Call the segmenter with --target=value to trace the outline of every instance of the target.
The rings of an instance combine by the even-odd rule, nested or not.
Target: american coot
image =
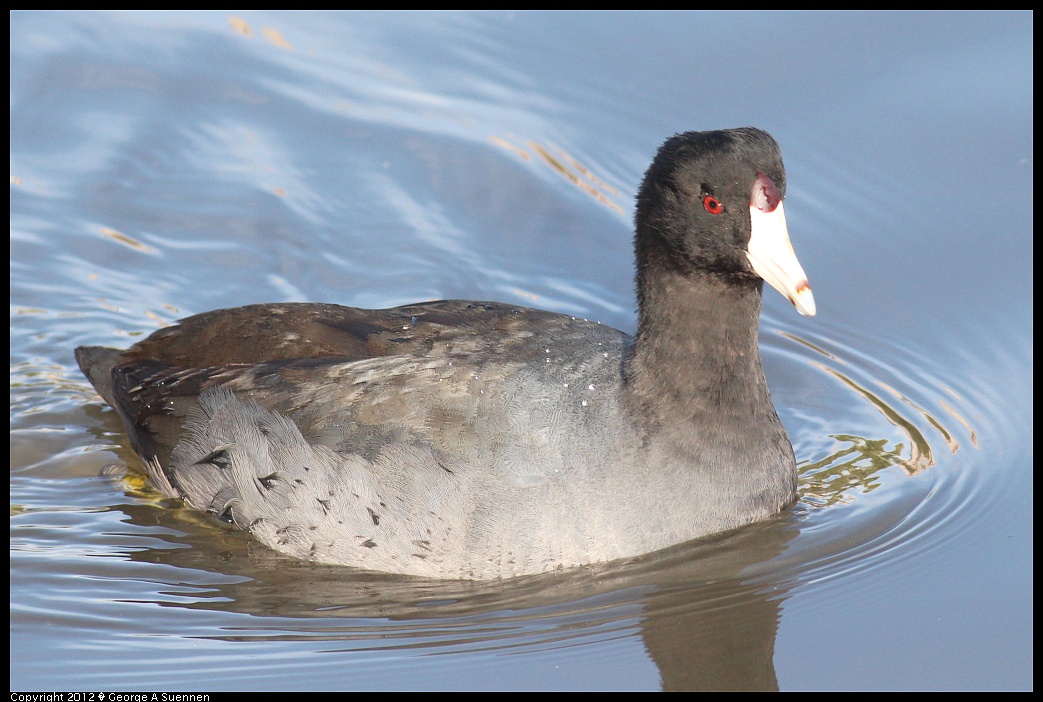
[[[253,305],[198,314],[152,335],[126,350],[80,346],[75,355],[84,374],[118,414],[156,489],[247,530],[276,551],[307,560],[430,577],[486,579],[537,573],[642,554],[769,517],[794,502],[796,475],[794,452],[771,402],[757,346],[763,280],[790,299],[802,315],[816,313],[810,286],[789,242],[784,215],[785,173],[777,143],[761,129],[741,129],[677,134],[661,146],[639,189],[635,220],[639,319],[637,337],[576,317],[498,303],[449,300],[374,311],[312,302]]]

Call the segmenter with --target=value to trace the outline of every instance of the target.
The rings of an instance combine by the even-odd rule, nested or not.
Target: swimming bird
[[[636,336],[573,316],[501,303],[448,300],[375,310],[316,303],[261,304],[201,313],[158,331],[127,349],[78,347],[75,356],[86,377],[116,412],[155,489],[244,530],[275,550],[301,559],[416,576],[469,579],[505,578],[636,556],[764,519],[791,505],[797,494],[793,448],[772,404],[757,343],[764,280],[788,298],[802,315],[816,314],[811,288],[789,241],[783,205],[787,179],[777,142],[763,130],[742,128],[677,134],[662,144],[640,185],[634,217],[638,322]]]

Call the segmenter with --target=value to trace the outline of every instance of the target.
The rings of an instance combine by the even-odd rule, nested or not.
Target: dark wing
[[[589,335],[594,325],[565,315],[496,303],[457,301],[438,301],[382,310],[370,310],[316,303],[279,303],[218,310],[196,315],[160,330],[125,351],[98,347],[80,347],[75,354],[82,370],[103,397],[119,412],[134,449],[141,455],[167,466],[171,452],[181,437],[185,417],[198,406],[198,396],[209,388],[226,385],[272,411],[294,416],[311,440],[338,448],[328,430],[330,414],[350,415],[351,389],[336,390],[343,381],[345,364],[384,357],[408,357],[418,363],[396,362],[381,364],[374,375],[418,388],[428,382],[438,382],[436,371],[423,360],[447,357],[493,359],[515,368],[542,360],[545,346],[577,333]],[[334,395],[310,410],[299,407],[303,394]],[[599,326],[598,331],[618,335],[614,330]]]

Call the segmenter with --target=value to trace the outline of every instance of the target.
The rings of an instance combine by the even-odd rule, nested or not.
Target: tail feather
[[[112,371],[123,351],[115,348],[96,346],[82,346],[75,349],[75,358],[81,370],[104,400],[112,407],[116,407],[113,390]]]

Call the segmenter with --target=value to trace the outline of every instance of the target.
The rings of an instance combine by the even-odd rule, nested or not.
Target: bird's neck
[[[646,410],[643,415],[667,424],[696,421],[704,417],[720,419],[731,413],[736,420],[755,418],[771,405],[758,348],[758,333],[762,282],[753,280],[737,280],[674,265],[677,255],[651,249],[655,240],[637,256],[641,264],[637,276],[640,315],[635,344],[626,362],[627,392],[628,401],[640,403]]]

